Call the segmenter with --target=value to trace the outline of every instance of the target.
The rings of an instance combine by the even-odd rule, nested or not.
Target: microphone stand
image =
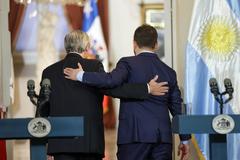
[[[36,112],[35,117],[41,117],[40,112],[40,108],[43,104],[40,99],[41,99],[42,96],[38,95],[35,93],[33,94],[35,95],[30,95],[28,90],[28,95],[30,99],[30,100],[32,103],[32,104],[36,106]]]
[[[36,114],[35,117],[42,117],[40,113],[42,106],[44,106],[49,100],[50,99],[45,97],[42,101],[41,98],[38,99],[37,104]]]
[[[36,112],[35,117],[42,117],[40,111],[41,113],[41,108],[49,101],[50,91],[48,90],[49,91],[44,90],[42,91],[41,89],[39,95],[37,95],[33,87],[33,89],[28,91],[27,94],[29,96],[30,100],[33,104],[34,105],[36,106]]]
[[[232,98],[232,96],[230,96],[230,95],[226,90],[225,92],[219,93],[218,94],[218,95],[215,96],[216,101],[220,104],[220,114],[224,114],[223,113],[224,104],[228,103]],[[227,94],[229,94],[229,96],[224,102],[223,97],[223,96]],[[218,96],[219,95],[219,98]]]
[[[29,97],[31,102],[36,106],[37,106],[37,101],[39,97],[35,92],[36,91],[28,91],[27,94]],[[34,99],[35,97],[36,99],[37,100]]]

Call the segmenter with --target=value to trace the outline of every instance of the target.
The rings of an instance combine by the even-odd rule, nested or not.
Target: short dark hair
[[[156,29],[150,25],[146,24],[144,24],[140,26],[135,30],[134,36],[134,40],[140,48],[143,47],[145,47],[154,48],[156,43],[157,43],[158,34],[157,33]]]

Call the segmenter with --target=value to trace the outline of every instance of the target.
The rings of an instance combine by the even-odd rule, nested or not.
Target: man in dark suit
[[[73,31],[65,36],[64,42],[67,55],[64,59],[48,67],[43,71],[42,80],[46,78],[50,79],[51,83],[51,90],[50,101],[40,110],[41,116],[84,116],[84,137],[77,137],[70,139],[52,139],[48,141],[48,154],[54,156],[54,160],[100,160],[104,155],[104,135],[102,102],[103,98],[103,93],[116,97],[123,98],[134,98],[143,99],[148,97],[148,89],[146,83],[138,84],[126,84],[121,87],[109,90],[100,90],[95,87],[91,87],[78,82],[71,81],[64,78],[63,68],[68,67],[76,68],[78,62],[81,63],[84,69],[89,72],[104,72],[102,63],[96,60],[83,59],[81,56],[89,47],[89,38],[86,33],[79,31]],[[161,87],[161,84],[157,84],[153,79],[149,86],[152,93],[157,94],[163,94],[167,91],[168,87]],[[159,85],[161,90],[159,92]]]
[[[80,63],[78,69],[65,68],[64,71],[66,78],[81,81],[86,84],[99,87],[114,87],[126,82],[129,83],[146,83],[155,75],[159,75],[159,82],[168,82],[169,92],[162,96],[149,96],[145,101],[134,101],[126,99],[121,100],[119,116],[118,141],[118,150],[117,157],[121,160],[168,160],[172,159],[172,136],[171,123],[169,115],[169,110],[173,116],[181,114],[181,102],[182,104],[181,94],[177,83],[176,72],[160,60],[154,52],[157,47],[157,32],[154,27],[147,25],[142,25],[135,30],[134,37],[134,48],[135,56],[122,58],[117,64],[116,68],[111,73],[97,73],[93,72],[91,73],[82,71]],[[179,135],[182,142],[179,146],[179,151],[181,151],[181,159],[183,160],[188,159],[189,153],[189,147],[187,141],[190,137],[190,135]]]

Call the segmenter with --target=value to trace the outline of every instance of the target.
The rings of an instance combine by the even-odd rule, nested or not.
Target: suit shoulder
[[[103,64],[102,63],[100,60],[94,59],[86,59],[86,61],[85,61],[89,66],[94,67],[94,68],[99,66]]]
[[[100,60],[94,59],[85,59],[87,63],[88,62],[90,64],[97,64],[101,63]]]
[[[176,74],[176,71],[172,68],[162,61],[160,59],[160,62],[163,68],[172,74]]]
[[[86,71],[91,72],[98,72],[103,70],[104,71],[103,65],[101,61],[96,59],[84,59],[84,63],[82,64],[84,64],[86,68],[85,67]]]
[[[47,72],[45,73],[50,72],[54,70],[55,72],[55,70],[61,68],[59,67],[63,65],[63,60],[61,60],[55,63],[50,65],[43,70],[43,72]]]
[[[127,56],[125,57],[120,58],[126,60],[132,59],[137,57],[135,56]]]
[[[129,56],[125,57],[120,58],[119,62],[120,61],[127,61],[125,62],[130,61],[136,58],[136,56]]]

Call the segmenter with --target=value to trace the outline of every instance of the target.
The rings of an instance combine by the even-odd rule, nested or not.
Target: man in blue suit
[[[64,73],[66,74],[66,78],[74,80],[78,80],[86,84],[96,86],[102,88],[109,88],[121,85],[123,83],[148,83],[155,75],[159,75],[158,82],[167,82],[169,87],[169,92],[161,96],[150,96],[145,100],[134,100],[122,99],[120,105],[119,119],[118,138],[117,142],[118,146],[118,151],[117,156],[119,160],[172,160],[172,136],[171,123],[169,115],[169,110],[173,116],[181,114],[181,102],[182,104],[181,94],[177,83],[176,72],[160,60],[154,52],[157,48],[157,32],[155,28],[149,25],[142,25],[135,30],[134,37],[134,50],[135,56],[121,58],[116,67],[112,72],[108,73],[84,72],[79,64],[79,69],[65,68]],[[184,160],[188,159],[189,153],[189,147],[186,141],[190,139],[190,135],[179,135],[182,142],[179,146],[179,151],[181,151],[181,159]]]

